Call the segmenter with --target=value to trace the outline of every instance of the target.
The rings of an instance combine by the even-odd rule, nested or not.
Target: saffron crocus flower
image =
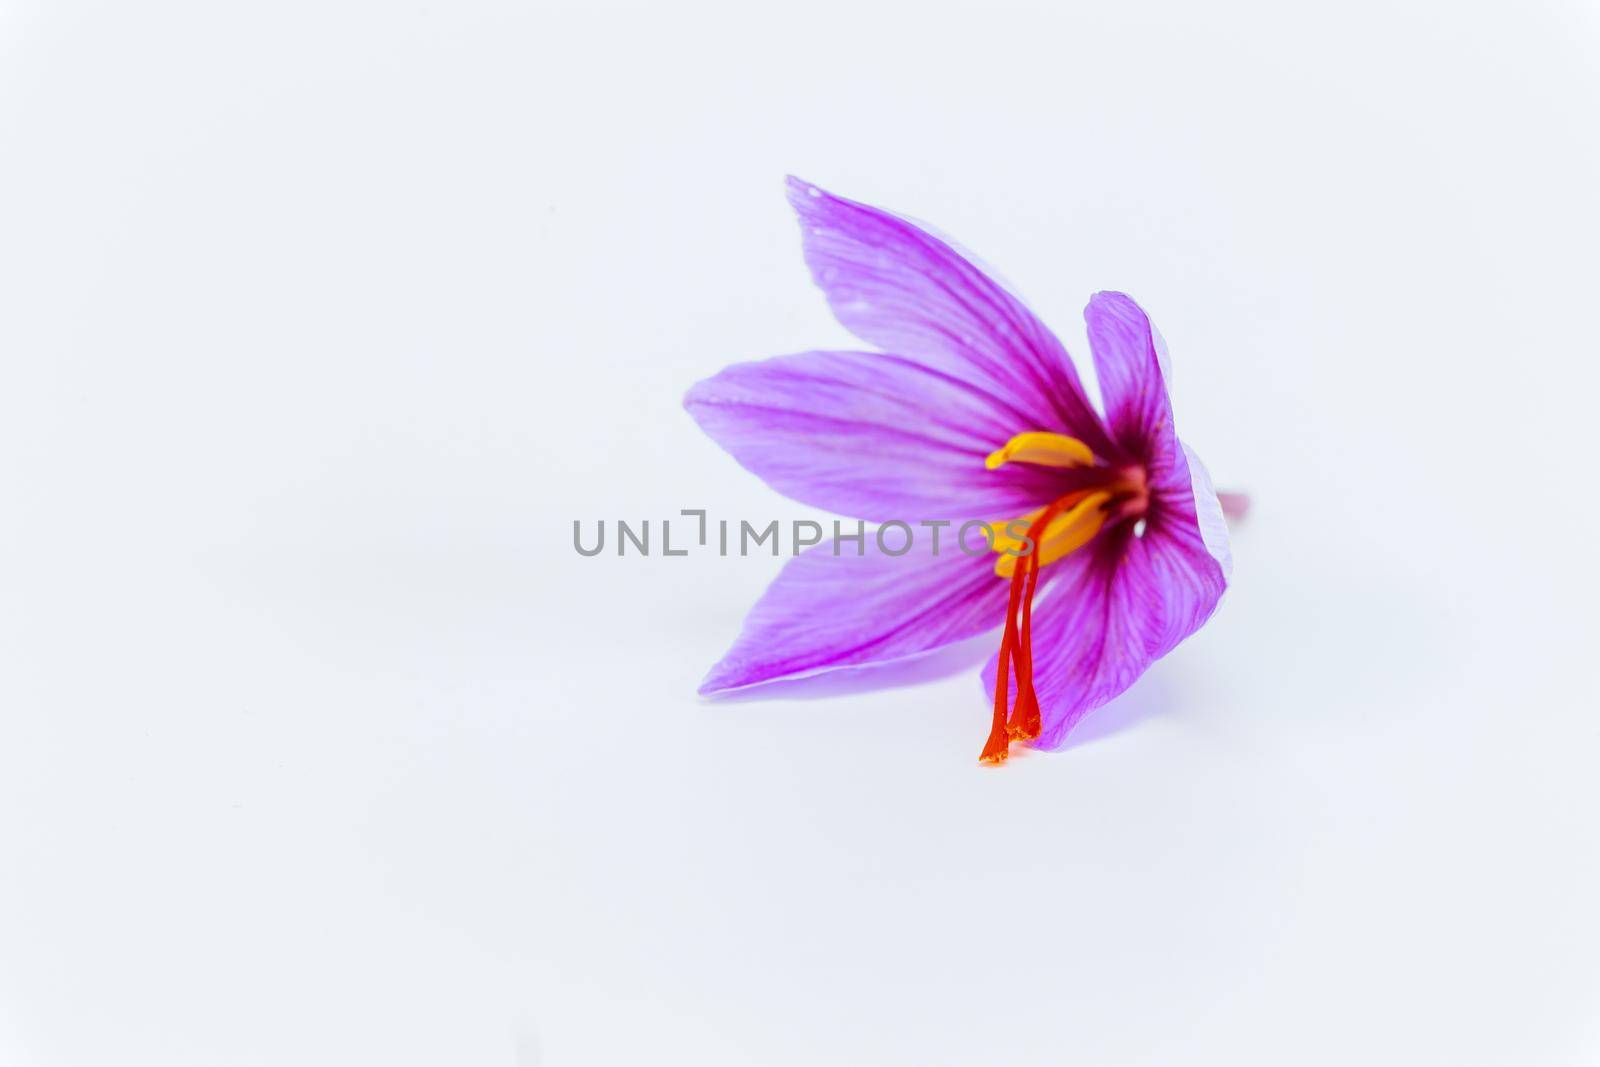
[[[1063,345],[1018,299],[947,243],[899,217],[790,178],[787,192],[802,225],[806,262],[840,323],[877,351],[813,351],[729,367],[690,389],[685,405],[707,434],[773,489],[804,504],[875,523],[906,522],[923,535],[903,556],[823,543],[792,559],[750,612],[740,636],[700,687],[712,693],[834,669],[902,660],[999,627],[1000,646],[982,674],[994,707],[982,760],[1003,762],[1013,740],[1054,748],[1086,713],[1114,698],[1211,616],[1228,582],[1231,565],[1222,508],[1200,461],[1174,433],[1165,345],[1139,305],[1123,294],[1102,291],[1090,300],[1084,317],[1105,411],[1092,407]],[[984,520],[976,553],[953,544],[963,520]]]

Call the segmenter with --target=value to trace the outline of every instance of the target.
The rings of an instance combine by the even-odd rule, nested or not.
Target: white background
[[[1600,16],[1592,4],[868,6],[861,4],[573,6],[457,2],[41,3],[0,6],[0,642],[0,1063],[48,1067],[111,1064],[1591,1064],[1600,1061],[1600,956],[1593,457]],[[1096,288],[1126,289],[1149,309],[1174,351],[1179,426],[1224,486],[1250,489],[1258,508],[1235,538],[1236,583],[1217,618],[1059,751],[978,767],[988,712],[974,670],[991,642],[877,682],[711,704],[693,694],[778,560],[578,558],[572,519],[801,516],[702,437],[679,405],[684,389],[729,361],[849,342],[806,277],[780,183],[786,172],[932,222],[998,268],[1082,356],[1081,307]]]

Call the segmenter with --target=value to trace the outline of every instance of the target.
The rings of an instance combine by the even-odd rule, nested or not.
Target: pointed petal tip
[[[719,388],[727,381],[729,372],[741,367],[741,364],[731,364],[724,367],[716,373],[700,379],[688,387],[683,394],[681,400],[683,408],[699,423],[706,409],[716,406]]]
[[[706,427],[705,419],[710,406],[705,398],[705,391],[706,381],[702,380],[689,388],[683,395],[681,401],[682,408],[700,429],[710,436],[710,432]]]
[[[690,386],[683,394],[681,400],[683,408],[693,414],[696,406],[703,402],[703,394],[709,379],[701,379]]]
[[[731,678],[720,661],[710,669],[697,687],[696,692],[703,697],[714,697],[725,693],[737,687],[737,683]]]
[[[699,696],[715,699],[735,692],[760,686],[770,682],[781,680],[784,676],[781,672],[765,671],[733,655],[731,650],[710,667],[698,685],[696,691]]]
[[[804,224],[818,212],[824,209],[824,204],[832,199],[822,188],[790,174],[786,179],[786,200]]]
[[[1142,309],[1134,299],[1126,293],[1121,291],[1108,289],[1097,291],[1091,295],[1084,312],[1087,317],[1094,310],[1129,309],[1142,313]]]

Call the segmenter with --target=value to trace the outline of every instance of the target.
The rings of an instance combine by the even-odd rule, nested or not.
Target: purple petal
[[[1069,560],[1075,567],[1055,583],[1053,593],[1037,613],[1033,638],[1035,688],[1041,706],[1042,732],[1035,745],[1055,748],[1085,714],[1123,692],[1154,662],[1203,625],[1216,609],[1231,573],[1231,557],[1221,507],[1202,462],[1176,436],[1163,368],[1165,347],[1136,304],[1119,294],[1098,294],[1088,311],[1091,345],[1113,434],[1146,463],[1151,496],[1141,535],[1128,523],[1114,527]],[[986,690],[992,694],[996,665],[993,659],[984,672]]]
[[[1190,475],[1198,531],[1208,552],[1220,567],[1225,581],[1231,579],[1232,567],[1231,547],[1225,515],[1225,505],[1214,488],[1208,471],[1198,456],[1187,445],[1180,443]]]
[[[1171,422],[1164,363],[1164,342],[1160,342],[1144,311],[1128,296],[1114,292],[1096,293],[1085,310],[1087,331],[1106,416],[1112,434],[1124,448],[1138,456],[1144,452],[1140,445]]]
[[[1226,580],[1231,573],[1231,557],[1223,510],[1204,465],[1177,437],[1168,390],[1171,372],[1165,341],[1135,301],[1120,292],[1096,293],[1085,310],[1089,338],[1108,422],[1114,435],[1127,451],[1145,460],[1152,493],[1149,527],[1187,537],[1189,531],[1198,534]]]
[[[1101,456],[1110,454],[1110,443],[1061,344],[1022,303],[946,243],[905,220],[875,208],[837,197],[798,179],[789,178],[789,198],[802,223],[806,261],[839,321],[864,341],[920,362],[985,394],[1004,415],[1013,433],[1034,430],[1062,432],[1080,438]]]
[[[1159,532],[1151,525],[1140,538],[1124,523],[1057,565],[1063,568],[1049,596],[1035,610],[1033,629],[1034,684],[1041,708],[1042,728],[1036,747],[1055,748],[1085,714],[1123,692],[1155,661],[1200,627],[1213,612],[1226,584],[1220,567],[1207,550],[1196,526],[1175,525]],[[993,694],[997,662],[992,657],[982,675],[986,693]]]
[[[1113,376],[1109,389],[1102,369],[1102,388],[1114,430],[1147,464],[1152,497],[1141,537],[1130,523],[1115,527],[1060,564],[1064,569],[1034,616],[1034,687],[1041,706],[1042,732],[1035,744],[1046,749],[1058,746],[1083,715],[1123,692],[1155,661],[1204,624],[1215,609],[1227,585],[1232,563],[1221,508],[1204,465],[1176,436],[1159,365],[1158,335],[1145,324],[1146,382],[1155,382],[1153,393]],[[1132,316],[1097,317],[1091,303],[1089,332],[1098,368],[1138,367],[1144,360],[1106,358],[1138,352],[1138,331],[1122,329]],[[991,658],[983,674],[986,692],[993,693],[998,660]]]
[[[857,555],[853,544],[818,545],[790,561],[751,610],[734,645],[710,671],[699,690],[707,694],[844,667],[884,663],[917,655],[982,633],[1003,623],[1009,585],[994,575],[992,554],[970,557],[955,545],[956,527],[941,530],[938,555],[933,554],[930,530],[914,528],[914,546],[906,556],[889,556],[877,550],[872,534],[868,532],[865,554]],[[903,543],[898,531],[891,530],[885,545],[893,552]],[[975,535],[970,542],[976,549],[983,541]]]
[[[986,471],[983,457],[1014,431],[984,395],[966,383],[897,356],[875,353],[818,351],[731,366],[696,385],[687,394],[684,405],[709,436],[779,493],[811,506],[872,521],[972,518],[999,519],[1023,514],[1056,495],[1051,471],[1022,464]]]

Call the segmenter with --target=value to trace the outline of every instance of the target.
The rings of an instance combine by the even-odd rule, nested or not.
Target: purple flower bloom
[[[684,403],[699,425],[743,466],[794,500],[870,522],[951,520],[942,544],[920,536],[905,556],[815,546],[790,562],[750,612],[739,638],[700,686],[703,693],[914,656],[1003,625],[1001,648],[982,673],[995,709],[983,760],[1004,761],[1012,739],[1054,748],[1086,713],[1112,699],[1211,616],[1226,586],[1231,565],[1222,508],[1200,461],[1174,434],[1165,345],[1143,311],[1125,294],[1099,292],[1084,311],[1105,414],[1091,407],[1063,345],[1019,300],[946,243],[899,217],[790,178],[788,196],[802,223],[806,262],[840,322],[879,352],[815,351],[732,366],[691,388]],[[972,554],[953,543],[963,520],[981,520],[993,550]]]

